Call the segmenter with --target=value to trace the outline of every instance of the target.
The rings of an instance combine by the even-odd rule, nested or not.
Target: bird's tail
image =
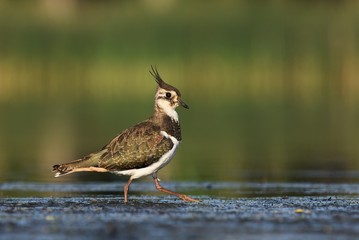
[[[59,177],[65,175],[76,172],[89,171],[105,172],[109,171],[103,168],[99,167],[98,166],[98,161],[101,155],[102,155],[102,151],[99,152],[94,154],[91,154],[81,159],[66,163],[53,165],[53,167],[52,171],[55,172],[55,177]]]

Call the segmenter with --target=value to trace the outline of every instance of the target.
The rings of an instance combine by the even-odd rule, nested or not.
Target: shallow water
[[[292,183],[274,182],[270,183],[248,182],[182,182],[162,183],[168,188],[188,194],[201,201],[197,203],[186,203],[174,197],[158,193],[152,183],[142,182],[134,183],[131,187],[128,205],[123,204],[122,183],[61,183],[57,184],[37,183],[17,183],[0,183],[1,196],[0,201],[0,230],[2,239],[27,239],[31,237],[43,239],[62,239],[73,237],[80,239],[114,238],[137,239],[205,239],[254,239],[258,238],[275,239],[326,239],[330,238],[341,239],[354,239],[359,233],[359,183]]]

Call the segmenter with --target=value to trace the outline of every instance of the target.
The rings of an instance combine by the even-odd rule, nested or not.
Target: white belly
[[[180,143],[177,139],[172,136],[168,135],[165,131],[161,131],[161,133],[164,137],[169,138],[170,138],[173,143],[173,146],[171,150],[166,153],[156,162],[144,168],[119,171],[113,172],[120,175],[130,175],[134,179],[150,175],[157,172],[159,170],[169,163],[175,154],[176,150]]]

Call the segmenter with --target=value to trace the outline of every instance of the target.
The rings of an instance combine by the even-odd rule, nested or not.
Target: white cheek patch
[[[162,109],[167,115],[177,122],[178,122],[178,114],[175,110],[171,105],[170,102],[164,99],[158,99],[157,102],[158,107]]]

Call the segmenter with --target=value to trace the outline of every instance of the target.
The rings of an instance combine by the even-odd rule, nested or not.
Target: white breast
[[[150,175],[156,172],[160,169],[162,168],[169,163],[175,154],[176,150],[180,143],[176,138],[168,134],[164,131],[161,131],[161,135],[162,135],[167,138],[171,139],[172,143],[173,141],[173,146],[171,150],[166,153],[156,162],[147,167],[138,169],[134,169],[121,171],[117,171],[114,173],[121,175],[130,175],[134,179]]]

